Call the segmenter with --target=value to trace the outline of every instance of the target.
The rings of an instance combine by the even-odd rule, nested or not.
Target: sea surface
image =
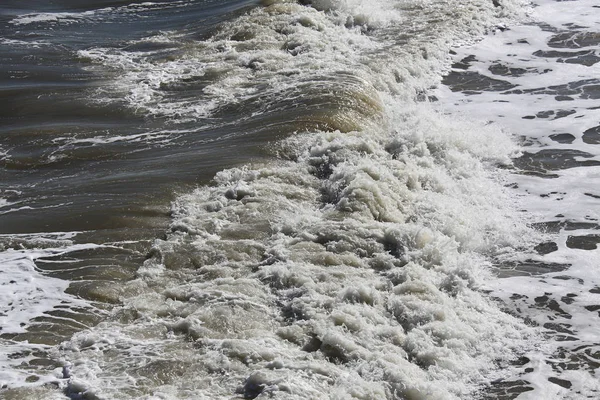
[[[600,395],[600,8],[596,0],[300,0],[228,1],[4,0],[0,6],[0,399],[424,399],[598,399]]]

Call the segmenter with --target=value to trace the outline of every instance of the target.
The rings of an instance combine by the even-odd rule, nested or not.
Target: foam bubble
[[[597,396],[600,387],[594,374],[598,361],[598,327],[596,311],[600,302],[600,285],[595,271],[598,257],[598,199],[594,190],[599,174],[600,155],[595,137],[600,114],[596,105],[598,96],[598,34],[600,30],[594,1],[567,2],[539,1],[531,16],[531,23],[489,36],[474,47],[456,49],[456,68],[447,82],[455,93],[441,87],[437,94],[446,109],[478,117],[519,136],[524,146],[524,154],[515,160],[518,174],[510,178],[526,212],[532,215],[536,226],[548,236],[536,248],[537,254],[522,254],[511,264],[515,270],[505,273],[509,278],[489,282],[490,289],[519,315],[543,329],[546,341],[536,350],[526,354],[525,364],[516,370],[510,382],[523,391],[519,399],[558,398],[571,399]],[[469,80],[460,80],[465,70]]]
[[[20,15],[8,22],[18,27],[19,26],[34,24],[47,25],[51,26],[61,24],[68,25],[102,19],[109,17],[125,14],[134,14],[143,11],[154,11],[166,8],[175,8],[184,7],[190,3],[189,0],[181,0],[172,2],[153,2],[133,3],[125,6],[115,7],[107,7],[88,11],[78,12],[60,12],[38,13],[29,13]]]
[[[366,5],[358,1],[335,1],[322,6],[308,7],[288,2],[275,2],[225,24],[209,40],[197,42],[175,32],[161,33],[155,37],[143,38],[144,42],[168,43],[179,47],[174,55],[163,50],[133,51],[126,49],[95,48],[79,51],[82,60],[90,60],[114,74],[114,83],[98,92],[99,99],[125,102],[133,109],[151,115],[170,117],[181,122],[197,120],[212,123],[232,113],[249,117],[287,111],[292,121],[310,120],[311,124],[298,130],[321,128],[349,130],[362,129],[362,123],[380,113],[372,92],[373,88],[412,100],[416,91],[423,91],[439,81],[438,72],[446,67],[447,47],[457,39],[466,40],[484,32],[486,26],[495,22],[495,17],[511,14],[508,9],[516,10],[518,2],[506,2],[505,7],[495,8],[486,1],[471,2],[451,19],[452,8],[444,3],[378,2]],[[135,49],[141,41],[133,41],[130,46]],[[319,108],[327,111],[321,116],[316,115]],[[305,109],[311,113],[309,118],[301,112]]]
[[[146,368],[179,353],[177,364],[186,366],[181,377],[168,376],[135,392],[170,393],[175,397],[199,394],[216,397],[236,392],[249,396],[262,392],[289,398],[305,398],[307,394],[328,393],[341,397],[353,395],[387,398],[395,392],[413,398],[461,398],[494,373],[494,364],[526,345],[527,330],[519,321],[503,313],[478,291],[489,265],[485,257],[517,245],[527,231],[513,211],[493,169],[486,168],[482,159],[503,160],[515,148],[497,132],[476,126],[459,138],[453,134],[466,126],[452,124],[423,105],[404,112],[394,131],[338,132],[297,135],[279,144],[280,150],[296,159],[225,170],[216,175],[215,184],[180,197],[173,209],[174,220],[169,238],[155,244],[156,257],[147,261],[129,290],[138,294],[126,301],[127,322],[109,321],[92,331],[75,335],[63,355],[75,365],[69,391],[113,396],[125,389],[122,374],[104,353],[113,346],[138,356],[119,359],[138,384],[165,372],[162,366],[152,373]],[[464,206],[453,206],[454,197]]]
[[[71,239],[76,236],[76,232],[18,235],[4,235],[0,236],[2,274],[0,274],[0,284],[2,288],[0,295],[0,323],[2,335],[7,335],[2,338],[2,351],[0,355],[0,381],[3,388],[27,385],[37,385],[56,381],[56,377],[43,372],[37,374],[26,368],[16,368],[38,358],[40,353],[52,351],[52,346],[42,343],[13,340],[9,338],[26,332],[35,321],[60,309],[79,308],[90,308],[89,303],[74,296],[64,293],[70,282],[48,276],[39,271],[35,263],[36,259],[64,254],[75,251],[97,247],[91,244],[73,244]]]
[[[535,333],[519,320],[501,311],[482,291],[485,280],[492,280],[491,259],[509,256],[535,239],[505,186],[507,174],[496,165],[507,165],[518,150],[502,130],[435,112],[423,93],[440,80],[450,42],[473,38],[507,16],[489,1],[441,2],[379,2],[375,7],[352,1],[319,2],[317,8],[286,1],[255,9],[223,26],[207,41],[196,42],[173,32],[160,34],[156,41],[183,42],[178,57],[151,50],[89,49],[79,55],[114,73],[114,83],[97,94],[104,101],[123,101],[144,115],[167,117],[174,123],[197,120],[208,122],[241,114],[236,122],[273,115],[292,125],[270,149],[272,157],[217,173],[212,184],[180,196],[172,207],[173,222],[166,239],[157,241],[151,254],[132,281],[122,283],[123,305],[97,327],[77,333],[56,350],[65,368],[60,385],[69,397],[225,398],[237,394],[249,398],[264,396],[292,399],[331,397],[437,399],[464,398],[504,372],[500,369],[528,347]]]

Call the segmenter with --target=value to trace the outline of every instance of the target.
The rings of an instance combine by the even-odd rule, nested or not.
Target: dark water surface
[[[162,30],[179,29],[181,41],[195,40],[209,34],[217,24],[252,5],[252,2],[200,2],[178,1],[139,6],[135,3],[109,1],[65,2],[7,2],[1,6],[0,35],[3,39],[0,66],[0,137],[2,174],[0,194],[13,205],[0,208],[0,233],[21,233],[153,227],[157,223],[164,227],[167,207],[175,192],[197,182],[205,182],[224,166],[242,162],[258,154],[250,150],[238,150],[237,129],[228,128],[214,129],[199,121],[172,131],[164,120],[150,118],[120,104],[100,104],[90,100],[91,94],[111,78],[106,72],[89,69],[88,61],[77,55],[79,50],[95,47],[124,48],[133,40],[152,35]],[[33,12],[61,13],[57,23],[45,21],[19,24],[12,21],[16,16]],[[160,56],[178,53],[179,43],[175,43]],[[74,19],[63,13],[72,13]]]

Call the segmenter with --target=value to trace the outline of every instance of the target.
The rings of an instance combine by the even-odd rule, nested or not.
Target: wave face
[[[464,125],[454,128],[431,114],[415,112],[398,133],[391,135],[340,132],[299,135],[281,146],[296,159],[226,170],[216,175],[214,187],[203,187],[178,199],[174,206],[174,220],[169,238],[155,244],[155,254],[138,272],[138,278],[122,288],[129,296],[115,318],[77,336],[63,349],[72,366],[71,390],[79,390],[82,379],[86,389],[120,398],[131,383],[127,380],[112,390],[102,388],[128,376],[136,382],[134,396],[162,391],[180,399],[199,395],[217,399],[239,393],[249,398],[263,393],[282,398],[452,398],[464,396],[490,374],[524,343],[524,328],[519,321],[503,313],[478,290],[489,264],[484,256],[514,245],[515,222],[505,214],[507,199],[478,159],[482,151],[496,152],[504,143],[493,135],[486,135],[487,144],[475,129],[465,138]]]
[[[150,255],[132,280],[109,287],[122,302],[101,324],[79,332],[54,350],[64,367],[56,371],[59,387],[72,398],[218,399],[222,398],[445,399],[471,398],[528,346],[533,333],[522,321],[505,313],[482,290],[494,259],[505,259],[534,239],[506,186],[506,174],[497,165],[508,165],[519,150],[502,130],[436,112],[427,96],[448,66],[450,45],[473,40],[495,25],[522,12],[520,2],[477,0],[443,1],[324,1],[268,2],[224,24],[208,37],[183,40],[179,32],[167,31],[133,41],[123,48],[94,47],[77,52],[81,61],[112,76],[111,82],[98,88],[90,101],[118,104],[150,118],[162,119],[174,130],[194,124],[235,130],[264,149],[254,161],[219,171],[210,184],[178,197],[172,207],[172,223],[165,238],[156,241]],[[14,24],[55,23],[49,16],[26,15]],[[76,24],[78,15],[61,16]]]

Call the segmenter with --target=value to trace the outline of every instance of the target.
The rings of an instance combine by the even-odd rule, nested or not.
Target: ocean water
[[[516,136],[522,147],[522,155],[514,160],[515,174],[511,179],[517,196],[521,197],[523,210],[534,218],[533,227],[549,236],[534,248],[538,254],[522,256],[520,262],[511,262],[513,270],[499,273],[504,277],[489,285],[493,295],[503,299],[513,312],[533,325],[543,328],[543,340],[537,348],[524,354],[522,370],[507,387],[523,392],[518,399],[558,398],[563,399],[599,398],[600,394],[597,372],[600,362],[600,285],[598,271],[600,256],[598,251],[600,207],[598,192],[599,160],[600,87],[598,79],[600,68],[600,7],[593,1],[558,2],[538,1],[528,24],[519,25],[487,37],[474,46],[455,49],[453,70],[437,93],[446,112],[464,114],[498,125]]]
[[[0,8],[0,166],[0,397],[8,399],[485,399],[598,398],[600,391],[596,370],[600,366],[599,215],[599,114],[600,8],[592,1],[453,0],[177,1],[153,2],[92,0],[45,2],[4,1]]]

